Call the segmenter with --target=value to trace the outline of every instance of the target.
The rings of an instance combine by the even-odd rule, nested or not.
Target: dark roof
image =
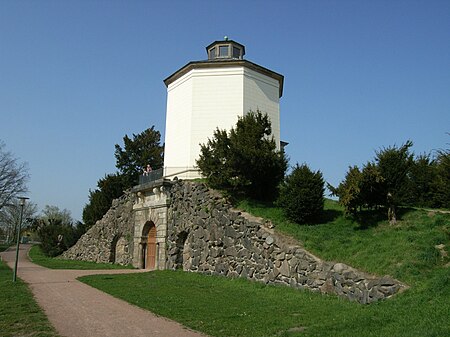
[[[194,61],[190,62],[175,72],[164,80],[165,85],[167,87],[173,82],[190,71],[194,69],[220,68],[224,68],[238,66],[242,66],[263,74],[276,80],[279,82],[279,97],[282,97],[283,89],[284,76],[280,74],[261,66],[247,60],[239,59],[217,59],[213,60],[199,61]],[[214,41],[210,46],[215,43]]]

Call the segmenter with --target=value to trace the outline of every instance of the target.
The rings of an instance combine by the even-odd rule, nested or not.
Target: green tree
[[[436,175],[434,180],[432,184],[433,194],[433,202],[436,207],[446,208],[450,208],[450,150],[442,150],[438,152],[436,160]]]
[[[317,222],[323,212],[324,202],[324,182],[322,174],[320,171],[313,172],[306,164],[300,166],[297,164],[290,175],[287,176],[280,188],[280,193],[278,203],[283,209],[287,217],[291,220],[300,224]]]
[[[383,181],[380,192],[385,205],[388,207],[388,218],[391,223],[396,223],[396,207],[408,200],[408,174],[413,162],[413,154],[410,153],[409,149],[414,144],[410,141],[408,141],[400,147],[395,146],[384,148],[376,152],[375,162],[382,177],[383,177]]]
[[[99,220],[104,216],[111,206],[113,200],[123,195],[124,191],[127,187],[121,174],[109,174],[97,182],[97,189],[89,192],[89,202],[85,206],[83,210],[83,220],[87,229],[94,225]]]
[[[384,200],[381,194],[383,187],[384,179],[380,172],[379,168],[373,162],[368,162],[363,168],[361,176],[360,187],[359,207],[366,207],[370,209],[377,207],[384,204]]]
[[[357,166],[350,166],[346,174],[345,179],[341,182],[337,188],[335,188],[328,184],[328,189],[333,193],[331,194],[339,197],[339,202],[344,208],[346,213],[354,215],[363,204],[361,193],[362,178],[362,174],[360,170]]]
[[[117,144],[115,146],[115,153],[117,172],[113,174],[108,174],[103,178],[99,179],[97,183],[97,189],[89,191],[89,200],[83,210],[83,220],[85,224],[84,228],[88,229],[104,216],[111,206],[113,200],[123,195],[124,191],[134,186],[138,183],[138,178],[141,173],[143,168],[148,164],[154,169],[162,168],[163,162],[163,147],[160,143],[161,136],[159,131],[155,130],[153,126],[139,134],[133,134],[131,138],[126,134],[123,138],[124,144],[123,148]]]
[[[207,144],[201,144],[201,152],[197,164],[199,168],[211,187],[229,190],[233,193],[242,194],[246,196],[261,200],[274,200],[277,195],[277,187],[284,177],[287,166],[287,159],[282,151],[277,151],[275,142],[271,134],[271,124],[267,114],[262,114],[259,110],[255,112],[250,111],[244,116],[239,118],[235,127],[228,133],[224,130],[217,129],[214,133],[213,138],[208,140]]]
[[[435,207],[434,198],[433,184],[437,178],[437,162],[430,158],[430,154],[423,154],[418,156],[417,156],[411,166],[409,174],[409,197],[408,204],[413,206],[424,207]]]
[[[49,222],[39,227],[37,233],[39,237],[41,244],[41,248],[44,254],[51,257],[54,257],[59,255],[72,246],[76,241],[74,228],[68,224],[63,224],[60,219],[50,219]]]
[[[133,134],[131,139],[128,135],[123,136],[124,148],[117,144],[115,146],[116,166],[123,177],[126,186],[131,187],[137,184],[139,175],[142,174],[142,170],[148,163],[154,169],[162,168],[163,164],[163,147],[160,143],[161,137],[160,132],[154,129],[154,125],[152,127],[137,135]]]
[[[60,254],[75,244],[81,234],[79,230],[73,224],[73,220],[69,211],[65,209],[61,210],[56,206],[52,206],[46,205],[43,210],[41,216],[34,221],[37,234],[41,243],[42,252],[48,256],[54,257]]]

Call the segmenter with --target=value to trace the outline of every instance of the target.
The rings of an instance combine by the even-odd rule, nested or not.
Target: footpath
[[[55,270],[42,267],[30,262],[27,254],[32,245],[20,245],[18,271],[17,276],[28,284],[38,304],[45,312],[49,320],[61,336],[66,337],[196,337],[206,337],[206,336],[188,329],[178,323],[155,315],[150,312],[113,297],[76,280],[80,276],[99,274],[116,274],[144,272],[140,270]],[[14,269],[15,250],[11,249],[0,254],[5,262]]]

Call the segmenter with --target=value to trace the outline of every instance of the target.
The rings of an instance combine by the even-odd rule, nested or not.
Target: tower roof
[[[226,37],[221,41],[216,41],[207,46],[206,49],[208,56],[208,60],[190,62],[165,79],[164,82],[167,87],[179,78],[192,70],[197,69],[220,68],[226,68],[240,66],[250,69],[272,78],[279,82],[279,97],[282,97],[283,89],[284,76],[280,74],[254,63],[243,59],[245,52],[245,46],[232,40],[228,40]]]

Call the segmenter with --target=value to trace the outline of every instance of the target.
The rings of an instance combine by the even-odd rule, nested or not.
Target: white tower
[[[284,76],[244,59],[245,46],[226,38],[222,41],[216,41],[206,47],[208,60],[190,62],[164,80],[167,90],[167,104],[164,161],[164,177],[169,178],[177,177],[187,179],[200,177],[196,164],[200,151],[200,144],[206,143],[216,128],[230,130],[236,123],[239,116],[243,116],[251,110],[255,112],[258,108],[262,113],[267,113],[272,123],[272,132],[278,148],[280,150],[280,121],[279,100],[282,95]]]

